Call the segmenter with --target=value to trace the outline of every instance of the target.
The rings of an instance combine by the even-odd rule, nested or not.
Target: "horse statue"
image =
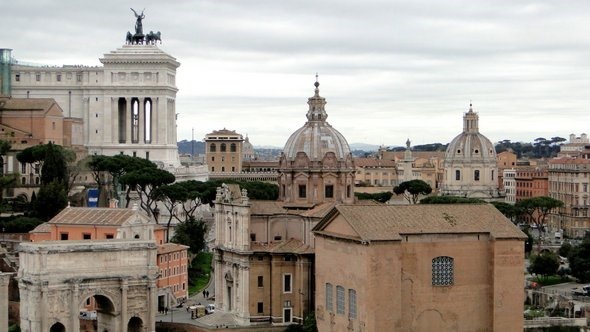
[[[161,35],[160,31],[159,31],[155,33],[152,31],[150,31],[146,36],[146,44],[151,44],[156,45],[159,40],[160,44],[162,43],[161,40]]]
[[[126,44],[130,45],[133,44],[133,36],[128,30],[126,37]]]

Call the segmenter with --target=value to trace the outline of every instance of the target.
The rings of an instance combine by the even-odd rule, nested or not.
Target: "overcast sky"
[[[3,1],[0,48],[13,48],[12,54],[17,60],[60,65],[65,64],[100,65],[99,57],[124,45],[126,31],[134,31],[135,18],[129,7],[140,11],[145,8],[144,31],[161,31],[163,44],[159,47],[182,63],[177,72],[178,139],[191,139],[193,127],[195,139],[200,140],[209,132],[226,127],[248,136],[254,145],[283,146],[291,133],[304,124],[308,97],[313,95],[315,72],[319,73],[320,93],[327,101],[328,122],[345,136],[349,143],[366,143],[390,146],[403,145],[408,137],[414,145],[438,142],[445,144],[462,131],[462,117],[471,100],[480,117],[480,131],[493,142],[505,139],[530,142],[539,137],[567,136],[588,132],[590,114],[590,1],[448,0],[444,1],[344,0],[262,0],[124,1],[32,0],[28,1]]]

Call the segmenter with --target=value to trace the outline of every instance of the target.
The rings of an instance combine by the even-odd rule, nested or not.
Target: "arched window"
[[[326,311],[331,312],[333,312],[333,288],[332,284],[328,283],[326,283]]]
[[[226,145],[225,143],[221,143],[220,146],[220,151],[222,152],[226,152]]]
[[[452,286],[454,283],[454,258],[447,256],[439,256],[432,259],[432,286]]]
[[[479,181],[480,179],[480,172],[479,170],[475,170],[474,173],[474,181]]]
[[[215,143],[211,143],[209,147],[210,152],[216,152],[216,145]]]
[[[144,103],[144,128],[145,138],[144,136],[145,143],[151,143],[152,137],[151,138],[152,130],[152,102],[150,98],[147,98]]]
[[[235,143],[231,143],[230,148],[230,152],[236,152],[237,150],[236,145]]]
[[[345,298],[344,289],[342,286],[338,285],[336,288],[337,292],[337,313],[340,314],[344,314],[345,310],[344,311],[345,305]]]
[[[456,170],[455,173],[455,177],[456,181],[460,181],[461,180],[461,176],[460,172],[461,174],[460,170]]]
[[[356,319],[357,317],[356,290],[352,289],[350,289],[348,290],[349,294],[349,318],[352,319]]]

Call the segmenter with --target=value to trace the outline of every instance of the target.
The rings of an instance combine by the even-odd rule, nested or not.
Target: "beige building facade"
[[[522,287],[524,280],[524,234],[491,205],[426,205],[392,206],[339,205],[315,227],[315,268],[316,318],[319,331],[523,331],[522,311],[524,298]]]
[[[269,324],[278,325],[301,324],[306,316],[314,310],[314,264],[313,253],[314,239],[311,229],[338,203],[354,202],[353,190],[355,170],[349,146],[344,137],[326,122],[325,99],[319,96],[319,82],[315,81],[315,95],[308,100],[309,109],[305,125],[291,135],[286,144],[279,165],[279,201],[249,201],[246,190],[240,190],[237,185],[225,185],[218,189],[215,201],[215,230],[216,234],[214,262],[216,311],[231,314],[239,325]]]
[[[561,157],[549,160],[548,177],[548,190],[549,196],[563,202],[564,206],[553,213],[549,216],[548,226],[551,230],[556,231],[563,230],[565,236],[576,238],[582,238],[590,228],[590,160],[582,158],[568,157]]]
[[[41,67],[18,63],[12,64],[12,96],[22,98],[53,98],[61,107],[66,117],[74,117],[84,119],[84,142],[90,154],[107,155],[114,155],[122,153],[161,162],[166,166],[176,167],[180,165],[176,143],[176,71],[180,64],[174,58],[154,45],[124,45],[116,50],[105,54],[100,60],[103,66],[93,67],[81,66]]]
[[[243,151],[243,145],[244,139],[242,135],[232,130],[225,129],[216,130],[206,135],[205,139],[206,159],[207,166],[212,178],[215,178],[215,173],[239,173],[242,171]]]

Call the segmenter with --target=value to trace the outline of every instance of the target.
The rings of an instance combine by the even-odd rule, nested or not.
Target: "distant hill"
[[[194,153],[195,155],[204,154],[205,152],[205,143],[201,141],[197,141],[195,140],[193,141],[183,140],[179,142],[177,142],[177,143],[179,154],[191,154],[193,146],[192,142],[194,142]]]
[[[353,144],[349,144],[351,150],[360,150],[368,152],[374,151],[378,151],[378,150],[380,146],[379,145],[375,145],[363,143],[351,143]]]

